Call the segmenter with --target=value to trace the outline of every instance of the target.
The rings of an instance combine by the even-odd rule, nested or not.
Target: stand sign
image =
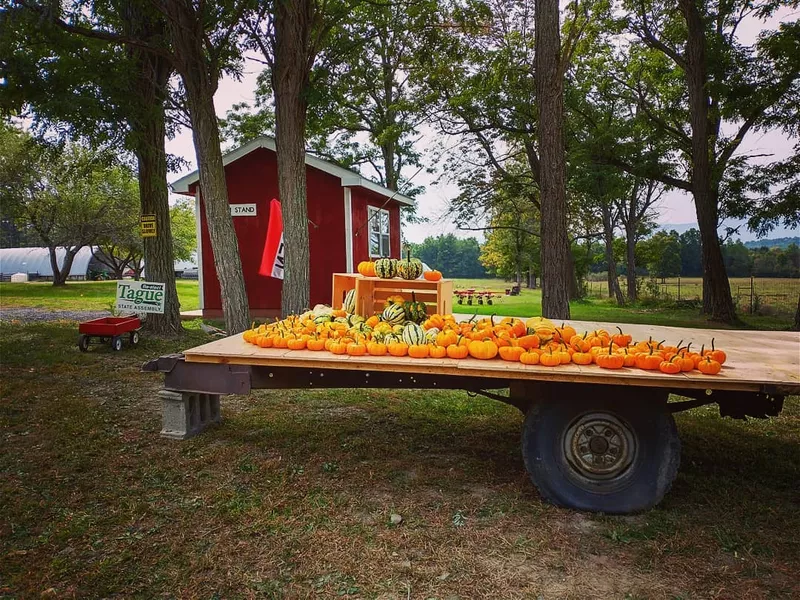
[[[116,306],[119,311],[130,311],[138,313],[154,313],[163,314],[165,309],[165,283],[138,281],[117,281]]]

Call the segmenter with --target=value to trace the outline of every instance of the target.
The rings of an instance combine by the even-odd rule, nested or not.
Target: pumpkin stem
[[[701,357],[704,356],[704,343],[701,347],[701,351],[700,353]]]
[[[677,347],[677,349],[680,350],[681,346],[683,340],[682,339],[678,342]]]
[[[620,334],[620,335],[624,335],[623,331],[622,331],[621,327],[617,326],[616,327],[618,330]]]
[[[611,344],[609,344],[609,351],[608,353],[610,357],[612,355],[612,351],[613,345]]]
[[[690,352],[691,341],[686,347],[686,354],[689,354]]]
[[[711,343],[712,347],[712,352],[715,351],[715,347],[714,344],[715,338],[712,337]]]

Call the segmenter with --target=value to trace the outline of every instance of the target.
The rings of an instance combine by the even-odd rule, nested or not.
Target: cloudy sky
[[[457,194],[456,186],[448,184],[435,184],[436,176],[428,174],[423,169],[413,180],[413,184],[425,186],[426,191],[419,199],[419,214],[429,219],[427,223],[408,226],[403,231],[406,238],[413,242],[421,242],[426,236],[452,232],[461,235],[475,235],[481,237],[480,233],[458,232],[450,220],[443,218],[449,198]],[[244,69],[244,75],[239,82],[225,76],[214,99],[217,114],[222,117],[235,103],[246,102],[253,104],[257,76],[264,66],[257,62],[247,59]],[[774,131],[764,134],[751,132],[740,149],[740,153],[772,154],[775,160],[789,155],[796,141],[789,139],[780,132]],[[664,197],[661,204],[659,222],[663,224],[687,224],[696,222],[694,206],[690,196],[680,191],[675,191]],[[197,167],[190,130],[183,129],[173,140],[168,141],[167,151],[188,160],[191,167],[171,176],[171,182]],[[767,23],[753,21],[744,23],[740,31],[740,38],[743,43],[752,44],[760,30],[765,27],[774,28],[779,21],[797,19],[799,13],[784,10]],[[778,237],[798,234],[777,228],[769,237]],[[746,241],[755,237],[748,232],[743,232],[742,239]],[[429,145],[423,137],[421,147]]]

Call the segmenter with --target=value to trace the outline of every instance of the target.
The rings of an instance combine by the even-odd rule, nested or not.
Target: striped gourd
[[[405,319],[405,311],[402,305],[393,304],[386,306],[382,314],[382,319],[387,322],[394,325],[403,323]]]
[[[416,345],[425,343],[425,332],[421,326],[412,322],[405,325],[402,336],[402,341],[410,346],[412,345]]]
[[[355,313],[355,289],[350,289],[345,296],[342,307],[343,310],[348,313]]]
[[[406,280],[411,280],[418,279],[422,274],[423,270],[423,266],[421,261],[417,259],[412,259],[410,248],[409,249],[405,259],[401,259],[397,264],[397,274],[402,278]]]
[[[396,260],[388,258],[383,258],[375,261],[375,272],[378,277],[385,279],[390,279],[395,277],[397,273]]]
[[[314,319],[314,323],[317,324],[321,324],[331,322],[333,319],[331,315],[329,314],[325,314],[327,315],[322,315],[318,316]]]
[[[426,331],[425,337],[428,343],[435,343],[436,337],[440,331],[437,327],[432,327]]]
[[[386,334],[383,338],[383,343],[387,345],[391,343],[394,343],[402,341],[397,335],[393,334]]]

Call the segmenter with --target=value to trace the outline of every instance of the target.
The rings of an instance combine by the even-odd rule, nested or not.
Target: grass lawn
[[[0,283],[0,307],[9,308],[32,307],[59,310],[108,310],[115,301],[117,281],[99,281],[83,282],[68,282],[65,286],[56,287],[49,283],[12,283],[6,282]],[[177,288],[182,310],[195,310],[199,308],[199,286],[197,280],[177,280]]]
[[[642,303],[633,306],[619,307],[608,299],[588,298],[583,300],[573,301],[570,306],[572,318],[579,320],[598,321],[617,323],[653,323],[661,325],[709,328],[726,328],[726,326],[707,320],[698,309],[669,306],[650,305]],[[455,297],[453,303],[454,312],[469,314],[474,313],[483,315],[494,314],[506,316],[528,317],[541,314],[541,290],[522,288],[519,296],[505,296],[504,290],[511,285],[499,279],[472,280],[464,279],[455,279],[454,289],[468,289],[497,291],[503,294],[500,298],[493,298],[493,305],[465,304],[458,304]],[[782,315],[739,315],[742,323],[738,328],[778,330],[791,328],[794,312]],[[796,295],[794,301],[796,307]]]
[[[194,322],[182,339],[167,341],[144,336],[139,347],[116,353],[103,346],[79,353],[74,323],[0,324],[0,507],[0,598],[32,597],[329,598],[795,598],[800,596],[800,496],[800,398],[790,399],[781,417],[743,422],[720,418],[712,406],[676,415],[683,444],[682,469],[670,493],[656,510],[630,518],[582,514],[544,504],[526,476],[519,448],[522,415],[504,404],[458,392],[402,392],[393,390],[267,391],[223,399],[224,424],[184,443],[161,439],[158,394],[163,378],[138,371],[142,361],[206,341]],[[400,526],[389,523],[392,512],[403,516]]]

